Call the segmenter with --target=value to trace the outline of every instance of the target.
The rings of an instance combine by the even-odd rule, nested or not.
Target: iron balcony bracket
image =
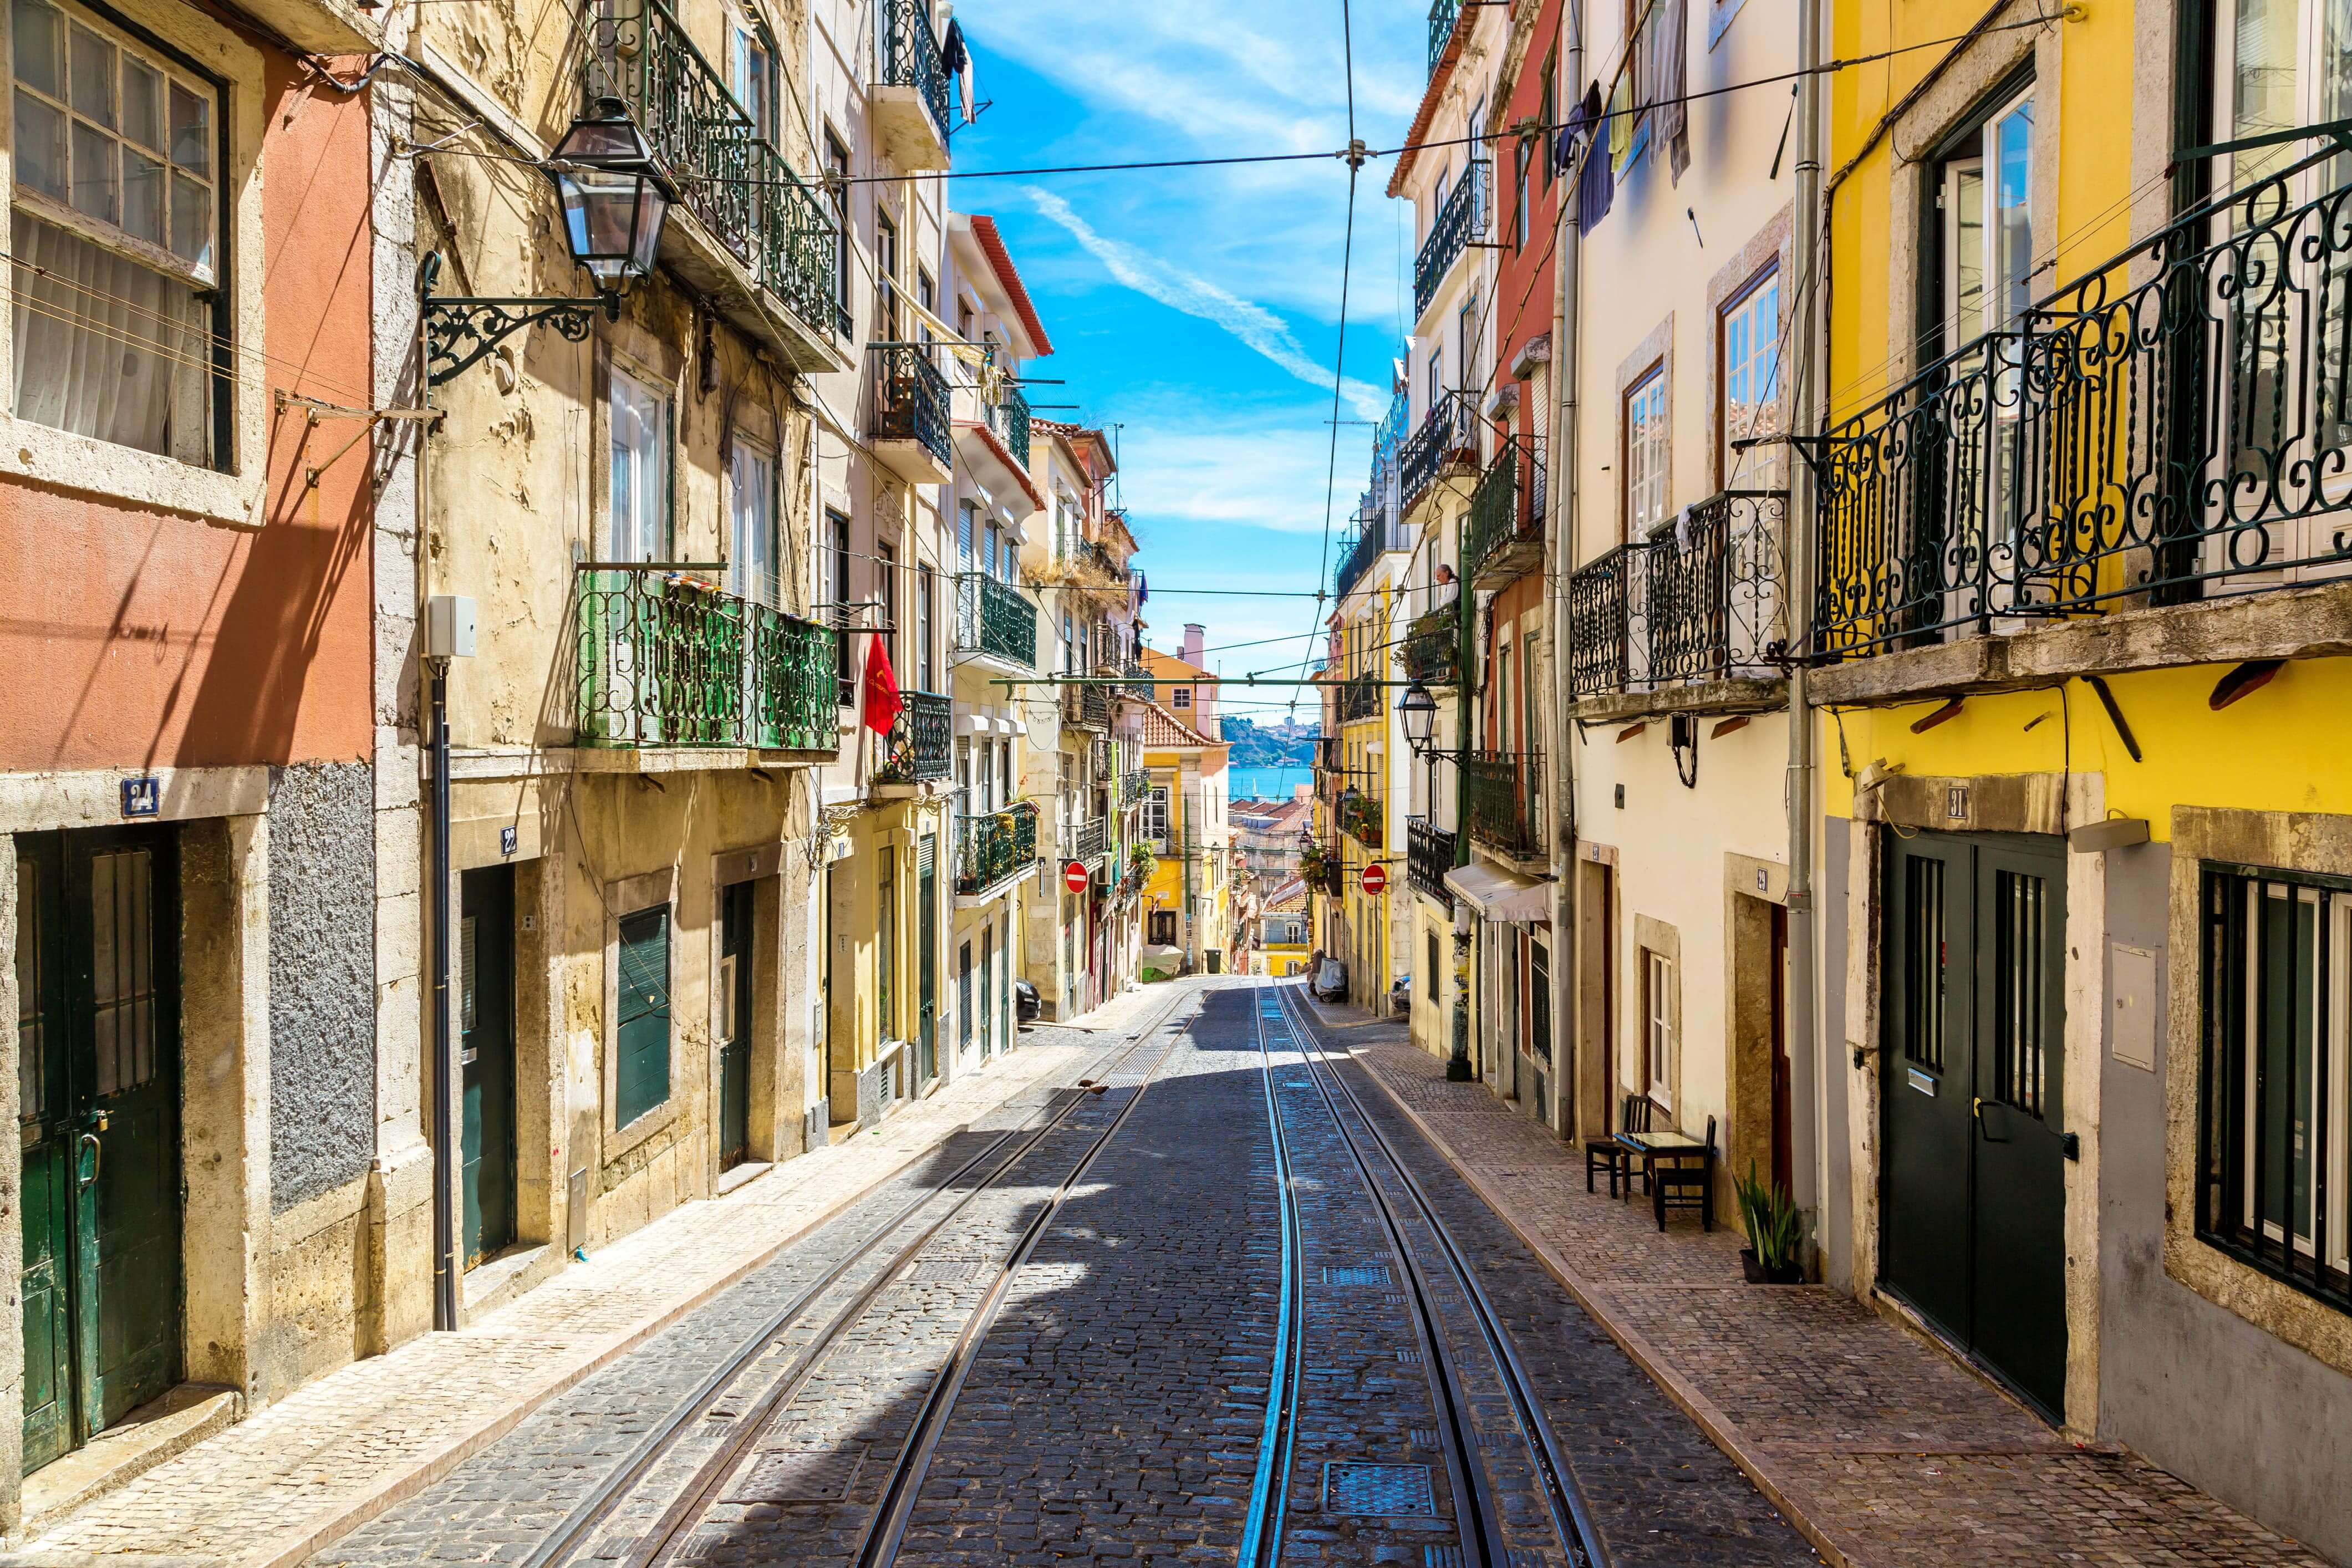
[[[585,341],[597,317],[618,321],[620,301],[616,293],[594,298],[500,298],[427,297],[423,303],[428,379],[433,385],[445,384],[484,358],[513,333],[541,321],[552,325],[562,338],[574,343]]]

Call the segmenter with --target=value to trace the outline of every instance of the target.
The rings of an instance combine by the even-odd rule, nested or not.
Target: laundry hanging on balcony
[[[1690,160],[1685,97],[1687,78],[1686,0],[1654,0],[1655,12],[1645,41],[1647,58],[1643,74],[1651,113],[1654,117],[1653,137],[1665,147],[1671,181],[1677,184]]]
[[[942,62],[946,70],[957,78],[964,123],[971,123],[976,116],[972,61],[971,55],[960,23],[950,16],[942,49]]]
[[[1580,234],[1589,236],[1609,212],[1613,202],[1614,177],[1611,156],[1599,142],[1603,105],[1598,82],[1589,84],[1586,95],[1572,110],[1558,138],[1555,149],[1555,164],[1561,173],[1573,175],[1576,185],[1576,218]]]

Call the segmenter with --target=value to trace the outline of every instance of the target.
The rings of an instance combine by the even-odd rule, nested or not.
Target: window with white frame
[[[1670,1113],[1674,1105],[1672,1093],[1675,960],[1666,954],[1643,949],[1643,1093],[1654,1102]]]
[[[772,141],[776,132],[773,54],[763,28],[739,11],[728,16],[730,88],[751,123],[758,137]]]
[[[2352,881],[2258,868],[2208,864],[2203,869],[2204,1048],[2200,1093],[2202,1120],[2197,1226],[2201,1238],[2274,1277],[2349,1310],[2352,1305]]]
[[[1735,447],[1734,443],[1775,436],[1780,432],[1780,291],[1778,261],[1769,263],[1719,310],[1717,334],[1718,405],[1717,426],[1718,468],[1727,488],[1776,489],[1780,482],[1781,466],[1779,447]]]
[[[667,539],[670,423],[668,399],[664,393],[617,365],[612,369],[609,405],[611,458],[609,559],[618,562],[651,562],[663,559]]]
[[[230,393],[212,350],[213,334],[226,329],[220,289],[220,88],[161,47],[114,26],[94,12],[48,0],[16,0],[11,9],[13,163],[11,249],[18,279],[13,289],[14,411],[20,418],[192,463],[226,466],[215,435],[215,414]]]
[[[1144,814],[1144,837],[1158,846],[1163,853],[1166,849],[1170,837],[1170,791],[1167,785],[1154,785],[1147,797]]]
[[[730,456],[730,588],[740,597],[772,607],[782,607],[776,550],[774,460],[771,453],[739,437],[734,440]]]
[[[1669,491],[1666,378],[1663,361],[1637,381],[1624,395],[1622,412],[1624,538],[1637,542],[1666,521]]]

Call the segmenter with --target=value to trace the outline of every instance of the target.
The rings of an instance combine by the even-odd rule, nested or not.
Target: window
[[[1477,386],[1479,303],[1475,290],[1465,298],[1457,313],[1456,361],[1461,387],[1475,390]]]
[[[1150,913],[1150,933],[1148,940],[1155,945],[1174,946],[1177,941],[1177,918],[1175,910],[1155,910]]]
[[[668,1100],[670,1089],[669,910],[666,906],[632,914],[618,922],[614,1040],[614,1128],[625,1128]]]
[[[776,560],[773,458],[769,453],[738,438],[730,452],[730,586],[737,596],[773,607],[782,607]]]
[[[756,25],[739,15],[730,17],[730,87],[760,139],[773,141],[775,132],[773,58],[763,33]]]
[[[848,203],[849,153],[842,140],[828,127],[824,133],[824,165],[828,178],[828,192],[835,225],[835,257],[836,328],[845,335],[853,331],[850,289],[854,269],[854,257],[850,233]]]
[[[1171,707],[1177,710],[1189,710],[1192,705],[1192,691],[1190,687],[1179,686],[1171,689]]]
[[[1512,242],[1516,249],[1525,250],[1530,231],[1532,184],[1529,177],[1532,142],[1527,137],[1520,137],[1515,142],[1514,159],[1514,218]]]
[[[1144,814],[1144,837],[1158,845],[1164,853],[1171,836],[1171,799],[1169,786],[1154,785],[1147,798]]]
[[[611,461],[609,559],[618,562],[651,562],[662,559],[667,551],[669,465],[669,409],[666,395],[616,365],[612,369],[610,399]]]
[[[899,601],[898,564],[895,549],[890,543],[877,542],[875,564],[878,620],[886,652],[896,673],[905,669],[899,637]]]
[[[828,590],[831,602],[830,620],[837,626],[845,620],[852,592],[850,583],[850,519],[845,514],[828,510]],[[836,634],[837,705],[847,707],[856,705],[856,690],[849,647],[851,638],[845,633]]]
[[[898,263],[897,226],[887,212],[877,212],[875,266],[877,296],[874,332],[877,342],[893,342],[900,341],[897,282]]]
[[[1441,961],[1439,939],[1434,931],[1425,933],[1426,976],[1423,987],[1424,999],[1433,1007],[1443,1007],[1440,992],[1441,977]]]
[[[1674,959],[1644,948],[1643,974],[1643,1093],[1661,1108],[1671,1112],[1674,1007]]]
[[[2203,879],[2205,950],[2198,1229],[2201,1238],[2305,1290],[2352,1310],[2352,1226],[2347,1226],[2347,1137],[2351,1137],[2352,1073],[2352,882],[2268,869],[2208,865]]]
[[[215,370],[208,336],[228,327],[219,273],[218,88],[174,58],[110,26],[91,13],[34,0],[14,5],[12,254],[21,268],[14,297],[15,413],[27,420],[194,464],[226,464],[227,453],[215,450],[215,407],[225,414],[232,388]]]
[[[917,584],[917,660],[920,689],[934,690],[938,689],[933,666],[932,627],[933,600],[936,584],[936,573],[928,563],[919,566]]]
[[[1541,94],[1540,117],[1546,126],[1558,127],[1565,121],[1558,100],[1558,46],[1556,42],[1548,53],[1541,73]],[[1554,159],[1547,154],[1541,160],[1544,187],[1549,190],[1555,177]]]
[[[1734,451],[1732,442],[1780,434],[1780,287],[1777,262],[1769,265],[1718,312],[1717,338],[1718,405],[1717,415],[1717,466],[1726,488],[1776,489],[1781,482],[1780,447],[1768,446]]]
[[[1942,214],[1942,299],[1948,352],[1959,350],[1985,334],[2011,327],[2030,302],[2033,270],[2030,202],[2032,119],[2031,96],[2011,101],[1947,153],[1938,170],[1937,196]]]
[[[1622,411],[1624,539],[1636,542],[1664,522],[1668,502],[1668,449],[1666,379],[1663,362],[1650,369],[1624,395]]]
[[[898,906],[895,849],[886,847],[878,854],[877,889],[877,1029],[881,1039],[898,1038],[897,1016],[895,1012]]]
[[[936,317],[937,309],[935,282],[928,270],[918,267],[918,302],[925,315],[917,322],[917,335],[919,341],[927,344],[934,342],[934,335],[929,323],[930,318]]]
[[[1443,398],[1444,389],[1443,365],[1444,360],[1442,348],[1433,347],[1430,353],[1427,367],[1427,389],[1424,418],[1432,416]]]

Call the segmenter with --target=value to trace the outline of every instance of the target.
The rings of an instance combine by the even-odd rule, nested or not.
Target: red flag
[[[862,679],[863,695],[862,710],[865,726],[877,732],[888,732],[905,707],[885,646],[885,638],[871,635]]]

